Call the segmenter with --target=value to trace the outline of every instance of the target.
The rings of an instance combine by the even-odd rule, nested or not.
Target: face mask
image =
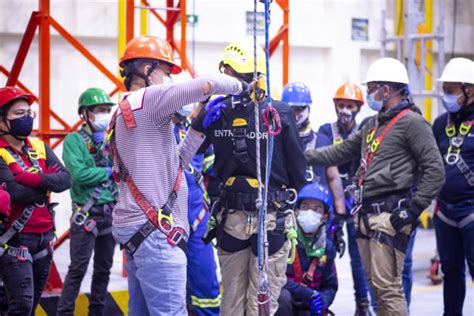
[[[111,116],[109,113],[97,113],[99,114],[94,114],[94,119],[90,121],[91,124],[95,131],[100,132],[105,131],[107,128],[110,122]]]
[[[162,79],[162,84],[168,85],[173,83],[174,82],[172,78],[168,76],[163,76]]]
[[[301,129],[306,124],[309,119],[309,107],[306,107],[305,109],[298,114],[295,115],[296,122],[298,130],[299,129]]]
[[[321,224],[323,216],[319,213],[312,210],[300,210],[298,216],[297,215],[297,220],[304,233],[308,234],[312,234],[315,233]]]
[[[22,137],[26,137],[30,135],[32,131],[34,118],[29,115],[25,115],[21,117],[13,120],[9,120],[10,122],[10,134],[14,136]]]
[[[457,99],[462,95],[443,94],[442,99],[442,104],[445,109],[449,112],[451,113],[455,113],[459,111],[461,108],[461,104],[460,106],[457,102]]]
[[[190,115],[194,109],[196,105],[194,104],[190,104],[188,105],[187,105],[178,110],[177,111],[178,114],[183,117],[186,117]]]
[[[375,111],[378,112],[382,109],[383,105],[383,101],[379,101],[375,100],[375,95],[377,92],[376,90],[374,93],[370,94],[367,95],[367,103],[370,108]]]
[[[349,126],[354,120],[357,113],[346,109],[340,109],[342,110],[338,110],[338,118],[340,123],[345,126]]]

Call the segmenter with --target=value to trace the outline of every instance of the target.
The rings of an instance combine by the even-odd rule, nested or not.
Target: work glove
[[[331,228],[331,232],[333,237],[333,242],[337,253],[339,253],[339,259],[340,257],[341,259],[345,252],[346,247],[346,243],[344,239],[343,227],[345,222],[345,216],[336,213],[334,217],[334,222]]]
[[[91,137],[94,144],[102,144],[104,142],[105,138],[105,133],[104,131],[100,131],[98,132],[94,132]]]
[[[31,188],[37,188],[40,186],[42,179],[41,180],[41,175],[38,173],[32,173],[27,171],[23,171],[15,176],[15,181],[20,184]]]
[[[10,197],[9,193],[4,190],[4,185],[0,186],[0,215],[2,215],[8,218],[11,207],[11,204]]]
[[[315,291],[311,298],[310,303],[310,312],[311,316],[322,316],[322,314],[326,306],[321,295],[318,291]]]
[[[211,101],[206,105],[205,110],[208,111],[203,121],[203,127],[207,129],[211,124],[217,121],[221,118],[222,115],[221,110],[225,108],[225,104],[221,102],[223,101],[225,97],[221,96],[220,96]]]
[[[421,213],[421,212],[417,207],[412,204],[408,209],[404,208],[402,209],[398,209],[394,212],[392,214],[389,219],[392,225],[397,232],[399,232],[404,226],[409,225],[416,225],[418,220],[418,218]]]
[[[54,174],[58,173],[61,169],[57,164],[53,164],[53,165],[48,166],[45,172],[43,173],[48,174]]]
[[[109,177],[109,178],[113,176],[112,167],[105,167],[106,170]]]

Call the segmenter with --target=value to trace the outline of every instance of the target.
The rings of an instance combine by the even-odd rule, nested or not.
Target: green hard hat
[[[78,105],[78,111],[80,115],[80,113],[83,107],[93,107],[97,105],[107,104],[112,106],[116,104],[110,99],[110,98],[108,94],[103,90],[99,88],[89,88],[80,95]]]

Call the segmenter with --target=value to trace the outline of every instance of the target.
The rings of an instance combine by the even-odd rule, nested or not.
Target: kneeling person
[[[326,224],[332,213],[332,200],[331,195],[325,186],[317,183],[311,183],[302,188],[298,196],[296,216],[298,224],[297,228],[298,244],[293,264],[288,266],[287,273],[288,280],[281,292],[279,299],[280,307],[276,315],[324,315],[334,299],[338,288],[338,283],[334,259],[336,252],[330,239],[326,237],[327,232]]]

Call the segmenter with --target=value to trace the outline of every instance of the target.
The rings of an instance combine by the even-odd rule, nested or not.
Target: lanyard
[[[399,120],[411,112],[413,112],[409,109],[405,109],[400,112],[393,118],[392,118],[388,124],[383,130],[379,136],[374,139],[378,129],[378,125],[374,128],[368,133],[366,141],[367,145],[364,155],[364,157],[361,162],[361,168],[359,172],[358,179],[358,186],[362,187],[364,181],[365,175],[372,161],[375,154],[383,141],[383,140],[386,135]]]

